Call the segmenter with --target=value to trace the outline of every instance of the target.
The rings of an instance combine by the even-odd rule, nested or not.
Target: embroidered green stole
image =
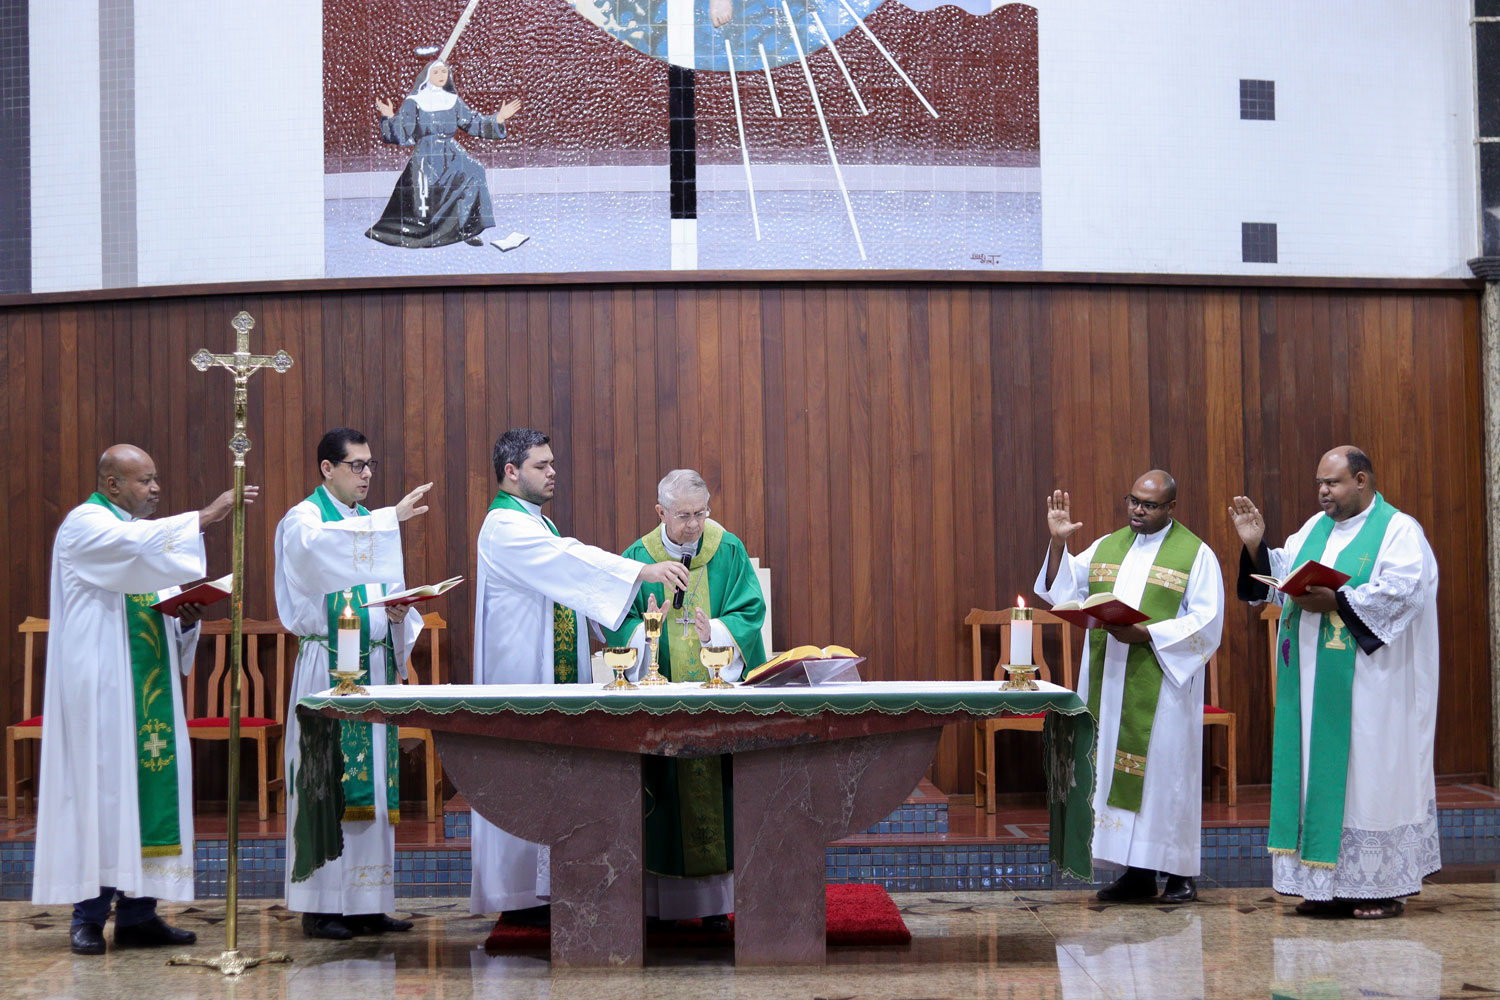
[[[347,822],[375,820],[376,816],[373,768],[375,749],[373,745],[374,723],[340,720],[340,741],[344,762],[342,781],[345,805],[342,820]],[[370,654],[372,647],[385,647],[387,675],[394,673],[394,648],[388,639],[372,643],[370,639],[370,610],[363,606],[368,597],[366,586],[362,584],[352,588],[352,605],[360,620],[359,684],[370,684]],[[398,727],[388,723],[385,727],[385,746],[381,749],[385,756],[386,787],[385,792],[388,822],[393,825],[399,822],[399,758]],[[338,682],[331,674],[338,664],[338,621],[346,599],[343,590],[325,595],[327,626],[326,654],[330,688]],[[323,522],[339,521],[344,517],[321,484],[307,499],[319,508]],[[357,516],[368,516],[369,512],[356,504]]]
[[[175,682],[170,660],[167,631],[162,615],[150,606],[158,601],[156,593],[124,595],[128,645],[134,692],[138,801],[142,854],[145,858],[181,855],[178,773],[176,755],[174,705],[170,685]],[[128,516],[97,491],[86,501],[106,508],[122,520],[129,520]]]
[[[1163,674],[1150,643],[1129,643],[1112,780],[1107,805],[1136,813],[1140,808],[1150,740]],[[1138,610],[1150,618],[1146,625],[1176,617],[1201,540],[1174,519],[1166,533],[1148,575]],[[1089,594],[1112,592],[1121,566],[1137,535],[1128,526],[1106,537],[1095,550],[1089,573]],[[1098,718],[1102,688],[1107,631],[1091,629],[1088,708]]]
[[[554,602],[553,627],[553,674],[555,683],[576,683],[578,679],[578,618],[576,612]],[[516,498],[501,489],[488,507],[489,512],[501,508],[518,511],[530,517],[530,511]],[[560,536],[560,532],[550,519],[543,515],[544,522],[553,535]]]
[[[1337,611],[1322,614],[1316,658],[1310,740],[1313,752],[1308,764],[1306,804],[1302,803],[1302,730],[1299,631],[1303,611],[1294,601],[1286,600],[1277,638],[1279,664],[1273,732],[1272,796],[1268,851],[1279,854],[1299,853],[1303,865],[1336,868],[1342,834],[1350,737],[1352,690],[1357,645]],[[1355,589],[1368,581],[1391,518],[1398,511],[1377,493],[1364,524],[1334,561],[1334,568],[1350,575],[1347,586]],[[1320,559],[1336,522],[1326,513],[1316,521],[1296,557],[1296,564]]]
[[[721,756],[675,759],[675,775],[683,861],[683,876],[691,877],[716,874],[732,870],[726,834],[724,768]],[[693,620],[699,606],[713,619],[712,591],[708,584],[708,566],[719,548],[725,531],[721,525],[709,520],[689,568],[690,580],[681,609],[672,608],[667,601],[665,629],[669,654],[669,679],[675,682],[707,681],[709,674],[700,662],[701,646],[695,624],[681,625],[679,619]],[[642,537],[641,544],[655,562],[677,561],[666,551],[659,528]]]

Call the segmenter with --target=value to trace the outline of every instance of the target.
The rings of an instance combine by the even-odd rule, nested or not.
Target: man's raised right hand
[[[416,488],[409,493],[396,505],[395,510],[399,521],[403,522],[415,516],[426,513],[429,509],[428,505],[418,506],[426,494],[432,487],[434,483],[430,482]]]

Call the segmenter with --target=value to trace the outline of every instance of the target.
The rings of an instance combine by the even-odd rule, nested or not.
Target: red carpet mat
[[[844,946],[879,946],[908,944],[912,938],[897,907],[882,886],[861,884],[830,884],[825,887],[827,944]],[[648,933],[648,947],[657,948],[730,946],[733,942],[733,914],[729,933],[704,932],[698,920],[678,921],[675,930]],[[498,921],[485,943],[486,951],[547,950],[550,946],[550,931],[545,928],[521,926]]]

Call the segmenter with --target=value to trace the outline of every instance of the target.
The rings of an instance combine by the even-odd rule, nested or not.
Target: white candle
[[[1025,607],[1024,600],[1018,596],[1018,606],[1012,609],[1011,615],[1008,664],[1013,666],[1032,665],[1033,623],[1031,609]]]
[[[337,669],[342,672],[358,672],[360,659],[360,635],[359,620],[352,608],[352,594],[346,593],[345,597],[346,603],[338,622],[337,637]]]

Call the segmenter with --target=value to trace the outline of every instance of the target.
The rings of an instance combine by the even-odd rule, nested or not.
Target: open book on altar
[[[180,608],[185,605],[196,605],[201,606],[211,604],[230,596],[232,592],[233,573],[214,580],[204,581],[184,589],[172,596],[161,600],[150,606],[162,614],[177,617]]]
[[[1147,622],[1150,617],[1109,593],[1098,593],[1082,601],[1070,601],[1059,603],[1051,608],[1052,613],[1076,626],[1086,629],[1097,629],[1109,625],[1127,626]]]
[[[461,575],[435,584],[416,587],[389,593],[364,603],[363,607],[396,606],[411,605],[432,599],[445,593],[464,580]]]
[[[1249,574],[1251,578],[1293,597],[1302,596],[1310,586],[1321,586],[1336,590],[1350,579],[1349,575],[1314,560],[1308,560],[1297,567],[1282,580],[1270,575]]]
[[[832,645],[821,648],[804,644],[779,654],[745,675],[741,683],[748,686],[805,686],[824,683],[840,683],[861,681],[856,665],[864,660],[847,647]]]

